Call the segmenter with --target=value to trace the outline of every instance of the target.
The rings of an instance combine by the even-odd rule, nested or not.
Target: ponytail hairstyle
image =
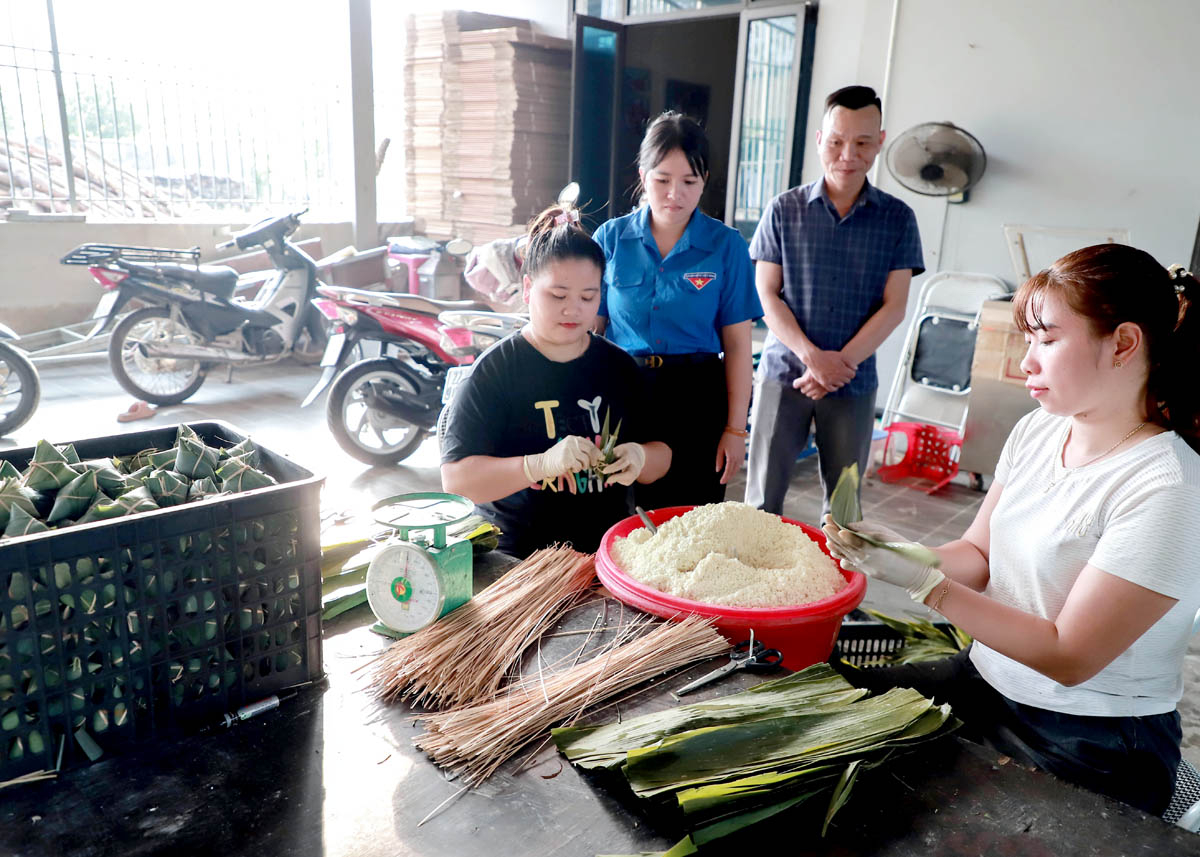
[[[1087,319],[1094,335],[1108,336],[1123,322],[1138,324],[1143,334],[1149,368],[1146,384],[1148,420],[1178,433],[1194,451],[1200,452],[1200,387],[1188,376],[1200,362],[1200,312],[1194,308],[1200,297],[1200,282],[1181,266],[1163,267],[1149,253],[1126,245],[1109,243],[1086,247],[1066,255],[1025,282],[1014,297],[1014,323],[1026,334],[1034,331],[1028,319],[1041,326],[1040,311],[1046,294],[1058,294],[1073,311]]]
[[[603,278],[606,262],[602,248],[580,227],[578,208],[554,204],[535,216],[528,224],[528,242],[524,251],[523,274],[532,278],[550,263],[570,259],[581,259],[594,262]]]

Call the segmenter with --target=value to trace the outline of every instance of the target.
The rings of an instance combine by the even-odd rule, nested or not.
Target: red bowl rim
[[[861,601],[866,588],[866,578],[862,573],[845,569],[835,562],[836,566],[848,583],[841,591],[818,601],[789,606],[756,608],[726,606],[677,597],[648,586],[632,578],[618,566],[612,553],[612,547],[617,537],[623,537],[645,525],[636,514],[616,523],[606,531],[596,555],[597,576],[608,587],[610,575],[623,587],[664,608],[727,619],[759,620],[798,618],[816,619],[850,612]],[[647,511],[648,515],[656,525],[692,510],[696,506],[675,506]],[[801,528],[830,557],[824,534],[821,530],[803,522],[780,515],[781,520]]]

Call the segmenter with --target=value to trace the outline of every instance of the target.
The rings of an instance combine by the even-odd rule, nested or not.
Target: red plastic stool
[[[911,485],[931,494],[947,485],[959,470],[958,461],[963,438],[955,431],[931,425],[909,422],[895,422],[886,427],[888,434],[883,457],[884,462],[888,461],[894,439],[902,434],[908,442],[903,457],[898,463],[881,466],[877,472],[882,481],[892,483],[908,479],[932,480],[932,488],[921,485]]]

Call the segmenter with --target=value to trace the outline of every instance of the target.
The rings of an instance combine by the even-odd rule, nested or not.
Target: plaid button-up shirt
[[[914,276],[924,271],[922,248],[914,213],[905,203],[867,183],[847,215],[841,218],[826,193],[823,179],[787,191],[769,202],[750,245],[751,258],[778,264],[783,268],[782,298],[794,314],[802,331],[819,349],[834,350],[842,348],[881,306],[887,277],[892,270],[911,269]],[[806,366],[772,334],[768,334],[759,370],[766,379],[789,383],[803,374]],[[863,396],[879,387],[874,354],[861,363],[853,380],[829,396]]]

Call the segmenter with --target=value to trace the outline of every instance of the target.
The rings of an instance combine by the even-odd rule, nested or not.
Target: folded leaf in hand
[[[227,491],[240,492],[277,484],[275,479],[264,473],[255,469],[243,458],[229,458],[217,469],[217,475],[221,480],[222,488]]]
[[[189,483],[187,479],[169,470],[160,469],[152,472],[145,480],[144,487],[149,490],[158,506],[163,507],[178,505],[187,502]]]
[[[857,462],[844,467],[830,499],[830,515],[837,526],[853,533],[863,541],[872,546],[889,550],[903,556],[911,562],[937,568],[942,560],[937,554],[921,545],[913,542],[887,542],[873,537],[854,528],[853,524],[860,522],[862,517],[859,495],[859,476]]]
[[[36,444],[34,455],[24,474],[23,481],[25,486],[38,492],[53,491],[59,489],[75,478],[79,473],[71,467],[63,453],[47,441],[41,440]]]
[[[66,519],[74,519],[85,513],[100,492],[96,471],[86,470],[61,489],[56,496],[53,507],[46,519],[48,523],[53,523]]]
[[[22,486],[19,477],[0,480],[0,527],[7,527],[11,512],[18,508],[23,509],[28,516],[36,517],[37,513],[35,503],[36,493]]]
[[[46,524],[30,515],[22,507],[14,507],[12,511],[7,525],[4,531],[4,537],[12,537],[47,531],[50,529]]]
[[[178,433],[176,458],[174,464],[175,471],[192,479],[213,477],[220,458],[219,450],[209,447],[189,426],[181,425]]]

